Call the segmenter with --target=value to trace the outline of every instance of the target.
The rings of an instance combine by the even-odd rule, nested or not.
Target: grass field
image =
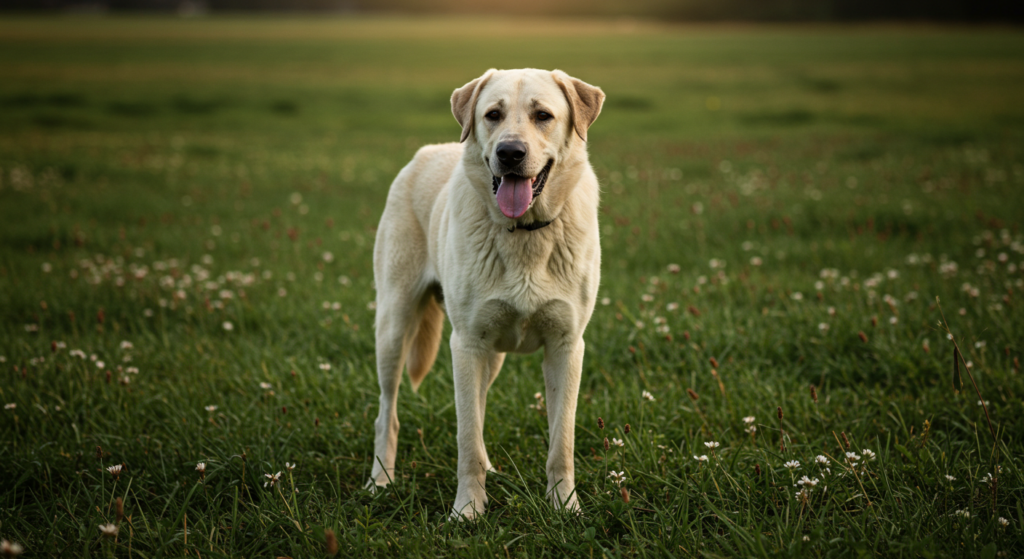
[[[313,557],[326,555],[325,529],[333,530],[342,556],[608,557],[1019,557],[1024,555],[1024,382],[1021,375],[1024,275],[1024,38],[1018,30],[993,28],[666,26],[646,23],[459,19],[22,19],[0,18],[0,414],[0,537],[25,546],[25,557]],[[371,250],[389,182],[420,145],[459,138],[448,104],[451,91],[492,67],[556,67],[604,88],[609,100],[590,133],[590,157],[602,182],[603,298],[589,326],[578,417],[576,469],[582,516],[557,514],[544,501],[546,439],[539,354],[509,358],[491,392],[484,438],[499,472],[488,479],[489,511],[475,524],[444,521],[456,493],[455,411],[447,345],[417,395],[402,385],[398,474],[391,488],[373,495],[361,489],[369,474],[377,393],[374,363]],[[963,391],[954,392],[953,346],[945,322],[962,352]],[[125,509],[116,538],[103,536],[97,526],[117,522],[117,498]]]

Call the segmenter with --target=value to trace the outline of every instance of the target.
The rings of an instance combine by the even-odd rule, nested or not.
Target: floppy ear
[[[452,112],[455,118],[462,127],[460,142],[464,142],[468,138],[474,127],[474,116],[476,103],[480,92],[495,70],[491,68],[480,77],[455,90],[451,97]]]
[[[587,141],[587,130],[599,115],[604,101],[605,95],[601,89],[574,78],[559,70],[554,70],[552,74],[556,82],[563,91],[569,103],[572,125],[581,140]]]

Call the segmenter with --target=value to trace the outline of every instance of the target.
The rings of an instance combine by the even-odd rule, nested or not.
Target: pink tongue
[[[499,207],[503,214],[509,218],[516,219],[525,214],[528,209],[533,197],[532,186],[534,179],[517,177],[507,175],[502,178],[496,194]]]

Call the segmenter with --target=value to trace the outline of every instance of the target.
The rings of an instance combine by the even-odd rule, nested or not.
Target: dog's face
[[[582,158],[585,162],[585,143],[587,130],[599,113],[605,96],[600,89],[568,76],[561,71],[526,70],[490,71],[454,92],[452,99],[453,112],[463,128],[462,140],[472,139],[466,148],[478,176],[470,176],[474,183],[494,197],[495,206],[505,218],[517,220],[536,206],[551,206],[541,196],[547,186],[549,199],[564,200],[567,193],[558,191],[570,187],[574,181],[561,180],[560,173],[571,173]]]

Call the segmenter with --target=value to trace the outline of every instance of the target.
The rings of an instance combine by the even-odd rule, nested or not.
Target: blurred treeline
[[[915,21],[1024,22],[1024,1],[974,0],[0,0],[0,9],[23,11],[156,11],[198,14],[214,12],[263,11],[309,11],[429,14],[502,14],[532,16],[634,17],[684,21],[852,21],[883,20]]]

